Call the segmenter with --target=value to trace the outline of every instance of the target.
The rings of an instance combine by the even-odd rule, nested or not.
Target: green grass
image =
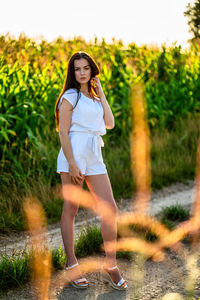
[[[133,258],[133,252],[129,251],[117,251],[116,256],[117,259],[124,258],[122,259],[132,260]]]
[[[198,140],[200,137],[200,120],[196,118],[188,118],[177,122],[176,121],[174,128],[170,130],[160,130],[156,129],[152,131],[151,136],[152,145],[151,150],[151,161],[152,183],[152,190],[163,188],[161,187],[166,186],[178,181],[187,182],[188,179],[193,179],[195,174],[196,162],[196,155]],[[119,139],[119,142],[111,147],[109,143],[105,144],[104,156],[114,193],[115,199],[122,197],[124,198],[129,197],[135,192],[135,178],[136,174],[131,174],[130,148],[129,139]]]
[[[9,288],[21,287],[30,280],[31,276],[31,270],[32,252],[28,252],[24,251],[23,252],[9,256],[5,254],[0,256],[0,292],[9,290]],[[64,269],[62,268],[64,267],[66,260],[66,256],[63,249],[61,247],[58,249],[52,250],[52,263],[54,270]]]
[[[49,224],[56,222],[60,219],[62,213],[63,205],[63,201],[64,200],[53,197],[53,199],[54,201],[45,202],[43,205],[43,207],[45,211],[47,219]]]
[[[152,184],[153,188],[160,188],[163,186],[165,186],[177,181],[185,181],[188,179],[193,179],[195,174],[196,160],[196,155],[198,140],[200,136],[200,122],[198,119],[194,119],[188,118],[189,119],[181,120],[176,123],[174,127],[171,131],[165,130],[160,131],[156,129],[152,134],[152,149],[151,153],[152,159]]]
[[[13,211],[9,212],[10,211],[2,211],[1,214],[1,220],[0,231],[4,233],[9,233],[12,231],[20,231],[24,230],[25,226],[23,220],[22,214],[21,213],[17,213]]]
[[[166,218],[163,218],[162,217],[161,222],[167,229],[172,230],[174,228],[174,224],[172,224],[172,222]]]
[[[177,204],[169,207],[166,207],[162,210],[160,218],[161,222],[169,229],[171,230],[179,223],[189,219],[190,215],[189,210],[184,209],[181,205]]]
[[[156,234],[152,232],[152,230],[139,224],[132,224],[128,226],[128,230],[130,231],[130,234],[139,238],[145,240],[149,242],[153,242],[157,241],[157,237],[158,238]],[[122,238],[121,233],[118,232],[118,238]]]
[[[30,277],[30,261],[31,257],[30,255],[26,253],[22,253],[22,254],[18,256],[14,255],[12,256],[2,255],[0,261],[0,290],[6,290],[10,288],[10,287],[14,288],[15,287],[20,287],[25,283],[29,281]]]
[[[176,221],[181,222],[186,220],[189,219],[190,213],[189,215],[189,210],[184,209],[181,205],[177,204],[169,207],[165,207],[162,212],[162,219],[164,218],[169,220],[172,221]]]
[[[66,261],[66,255],[63,249],[62,248],[62,244],[59,249],[53,249],[52,252],[52,262],[53,266],[55,269],[56,270],[63,269],[65,265]]]
[[[103,241],[101,233],[100,227],[97,226],[87,225],[81,232],[75,246],[75,252],[78,258],[79,257],[84,257],[88,255],[91,255],[95,253],[101,253],[103,250],[102,245],[103,247]],[[157,240],[157,236],[150,230],[142,227],[138,225],[131,225],[130,227],[132,231],[132,232],[136,233],[138,237],[147,240],[145,241],[153,242]],[[132,259],[133,255],[133,252],[129,251],[117,251],[117,258],[121,258]],[[118,238],[120,238],[120,236],[118,233]]]
[[[81,232],[75,246],[75,252],[77,257],[83,257],[94,254],[95,253],[102,253],[103,251],[103,239],[101,233],[100,227],[92,225],[87,225]],[[117,258],[120,258],[131,259],[133,256],[132,252],[128,251],[117,251],[117,255],[116,253]]]
[[[102,251],[102,247],[103,241],[100,229],[98,226],[94,226],[88,225],[87,226],[83,228],[79,236],[75,246],[75,252],[78,258],[79,257],[83,257],[87,255],[92,255],[90,254],[98,253]]]

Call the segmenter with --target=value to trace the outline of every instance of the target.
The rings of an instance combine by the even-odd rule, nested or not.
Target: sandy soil
[[[89,282],[89,288],[86,290],[78,290],[68,285],[67,286],[63,286],[64,271],[57,272],[52,276],[51,283],[51,292],[49,296],[50,300],[62,299],[73,300],[78,300],[82,299],[93,300],[97,299],[99,300],[134,299],[148,300],[153,299],[158,300],[163,298],[167,293],[177,293],[185,297],[185,284],[188,275],[185,263],[185,259],[189,254],[189,250],[187,246],[181,251],[182,255],[168,250],[165,254],[165,259],[161,262],[155,262],[150,259],[144,262],[144,265],[138,263],[138,256],[132,262],[124,259],[119,259],[118,262],[119,267],[122,272],[123,276],[128,282],[128,288],[127,292],[114,290],[110,285],[104,283],[101,279],[99,273],[95,273],[87,274],[86,276]],[[17,289],[9,292],[0,298],[3,300],[9,299],[12,300],[32,299],[34,300],[38,298],[36,292],[29,283],[22,289]],[[200,291],[199,276],[195,285],[194,294],[194,298],[189,299],[198,299],[200,296]],[[140,273],[144,279],[140,282],[138,282],[135,275]]]

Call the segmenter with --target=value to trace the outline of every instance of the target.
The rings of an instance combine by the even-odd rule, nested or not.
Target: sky
[[[113,37],[117,40],[121,39],[126,46],[129,43],[134,42],[139,45],[144,44],[155,44],[160,45],[163,43],[170,45],[175,42],[187,47],[187,40],[192,37],[187,24],[187,19],[183,14],[189,1],[192,5],[195,0],[97,0],[32,0],[0,0],[1,9],[0,26],[0,34],[4,34],[9,33],[17,37],[23,32],[30,37],[35,38],[42,36],[49,41],[61,36],[67,39],[76,36],[81,36],[88,41],[92,40],[96,37],[101,41],[103,36],[107,42],[112,42]]]

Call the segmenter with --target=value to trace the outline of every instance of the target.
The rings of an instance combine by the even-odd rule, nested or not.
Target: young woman
[[[61,174],[62,186],[73,184],[82,188],[84,179],[96,203],[106,203],[111,209],[111,222],[107,222],[105,216],[102,212],[101,221],[101,229],[106,256],[105,263],[103,267],[104,279],[110,282],[114,288],[125,290],[127,287],[127,283],[121,276],[116,263],[116,251],[114,245],[111,250],[108,242],[116,243],[116,218],[117,210],[105,164],[104,165],[101,150],[103,143],[101,136],[105,134],[107,129],[112,129],[114,126],[114,117],[104,94],[99,78],[97,77],[99,70],[93,59],[86,52],[79,52],[72,55],[69,61],[67,74],[63,89],[56,103],[55,111],[61,146],[57,161],[57,172]],[[71,280],[71,284],[75,287],[80,288],[84,288],[88,287],[88,283],[86,279],[82,277],[74,251],[74,219],[79,207],[67,199],[67,193],[65,193],[63,211],[61,219],[61,229],[64,246],[67,257],[67,265],[66,269],[71,271],[76,280]]]

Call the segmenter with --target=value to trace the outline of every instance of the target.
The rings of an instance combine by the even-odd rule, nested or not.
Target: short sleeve
[[[58,109],[60,109],[60,106],[62,102],[63,98],[65,98],[68,102],[72,104],[73,108],[75,106],[77,98],[77,91],[74,89],[70,89],[66,91],[65,91],[61,97],[59,102],[58,105]]]

